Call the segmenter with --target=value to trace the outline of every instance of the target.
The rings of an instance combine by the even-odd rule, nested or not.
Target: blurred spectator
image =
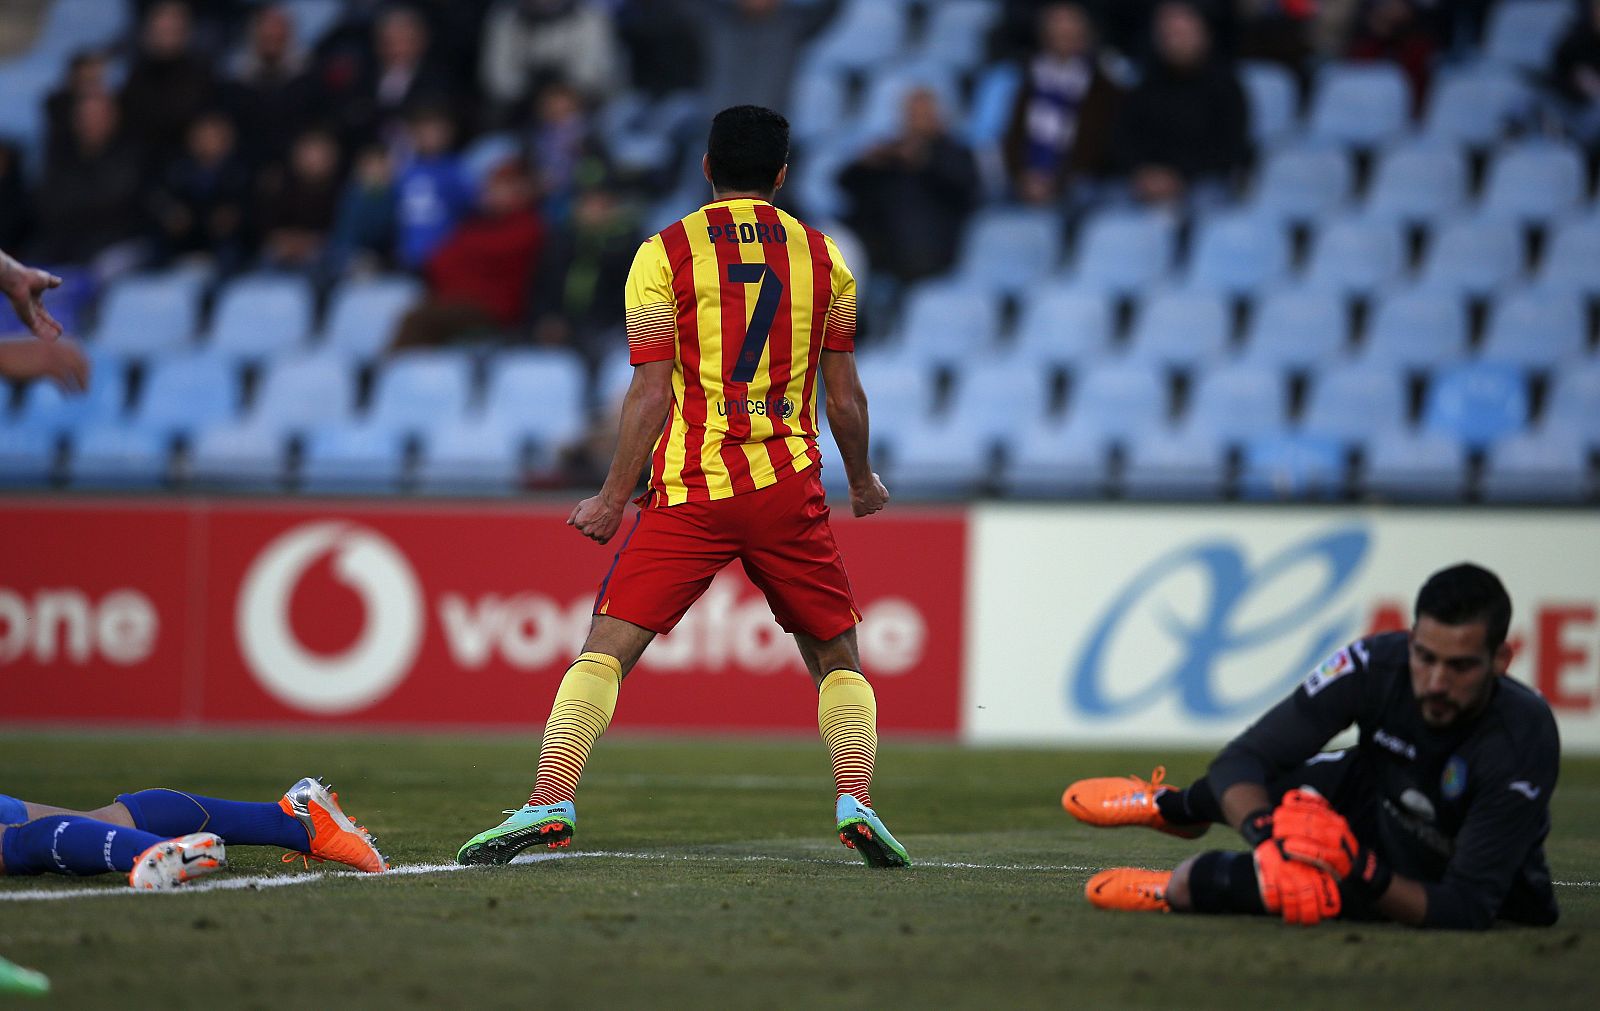
[[[1047,204],[1059,199],[1073,176],[1097,174],[1102,167],[1119,90],[1098,63],[1092,25],[1081,4],[1053,3],[1039,13],[1037,50],[1025,65],[1024,85],[1019,94],[1005,146],[1007,169],[1019,199],[1032,204]]]
[[[535,188],[525,166],[510,160],[492,172],[485,182],[480,210],[466,220],[436,249],[425,267],[430,296],[401,319],[393,344],[395,350],[424,346],[435,346],[493,331],[503,331],[525,322],[533,271],[538,260],[544,229],[535,207]]]
[[[41,261],[55,263],[87,263],[106,257],[95,265],[101,275],[109,275],[138,261],[137,240],[142,228],[142,164],[138,151],[125,141],[117,105],[110,96],[89,94],[77,100],[72,119],[72,137],[59,157],[50,162],[36,192],[37,230],[34,255]]]
[[[1583,143],[1591,147],[1600,146],[1600,0],[1590,0],[1584,16],[1576,19],[1554,53],[1551,75],[1558,94],[1572,106],[1570,121],[1574,132]]]
[[[695,16],[703,0],[625,0],[617,14],[618,39],[628,54],[628,78],[633,89],[655,97],[698,88],[702,83],[704,58],[700,29]]]
[[[605,155],[577,89],[564,82],[552,80],[541,89],[534,104],[534,121],[527,138],[527,155],[543,197],[543,208],[546,218],[557,223],[566,221],[578,182],[586,174],[592,176],[605,170]]]
[[[123,123],[130,136],[138,138],[154,168],[160,168],[181,152],[188,126],[213,97],[214,77],[208,62],[193,51],[189,7],[176,0],[165,0],[150,7],[143,23],[140,44],[121,94]]]
[[[64,82],[47,96],[45,104],[46,159],[58,158],[71,143],[74,110],[78,99],[89,94],[106,96],[112,94],[109,79],[109,59],[105,52],[97,50],[82,50],[70,57]]]
[[[1313,27],[1318,11],[1319,0],[1240,0],[1238,12],[1238,58],[1280,63],[1293,71],[1303,86],[1309,80],[1309,64],[1312,53]]]
[[[398,258],[401,265],[414,270],[421,267],[473,203],[472,185],[458,158],[451,150],[454,140],[454,125],[447,110],[437,106],[423,106],[414,111],[408,120],[408,143],[411,153],[399,170],[396,181],[396,237]]]
[[[1358,17],[1354,34],[1346,54],[1349,59],[1359,61],[1384,61],[1396,63],[1407,77],[1411,90],[1414,113],[1423,107],[1435,58],[1440,46],[1431,24],[1424,18],[1413,0],[1365,0]]]
[[[319,113],[320,98],[314,77],[308,71],[308,59],[295,38],[293,21],[282,4],[269,4],[258,9],[250,23],[247,47],[237,56],[226,92],[226,102],[240,131],[242,152],[249,163],[256,167],[284,162],[292,139]]]
[[[257,214],[263,259],[271,266],[307,269],[317,266],[323,258],[338,210],[340,195],[339,179],[340,153],[336,137],[327,130],[313,130],[302,134],[293,143],[287,169],[271,171],[262,181]]]
[[[569,227],[550,230],[536,275],[533,295],[534,339],[538,344],[571,346],[598,360],[607,335],[619,329],[623,320],[623,301],[616,296],[622,289],[641,238],[634,213],[604,178],[585,182],[576,196]]]
[[[360,146],[375,140],[389,144],[404,143],[406,111],[421,105],[450,108],[454,98],[448,73],[432,62],[429,29],[423,16],[412,7],[385,8],[371,23],[372,44],[370,58],[363,54],[347,54],[348,62],[337,65],[337,73],[324,73],[324,85],[330,87],[333,104],[341,118],[344,140],[347,146]]]
[[[369,272],[383,269],[391,260],[395,244],[396,191],[392,158],[384,146],[373,144],[358,153],[349,179],[340,193],[331,245],[330,266],[334,272],[360,271]]]
[[[788,109],[790,87],[807,39],[824,25],[834,12],[829,5],[788,0],[711,0],[693,6],[698,22],[698,32],[704,48],[706,76],[704,87],[707,109],[717,110],[744,103],[775,109]]]
[[[154,215],[161,231],[162,249],[167,256],[206,254],[213,256],[224,271],[238,267],[245,253],[246,212],[249,206],[252,176],[237,151],[236,131],[227,117],[219,112],[204,113],[189,128],[185,155],[169,165],[162,177],[155,199]]]
[[[17,145],[0,140],[0,248],[16,249],[22,247],[28,236],[32,222],[32,212],[22,169],[21,154]]]
[[[558,79],[576,88],[588,99],[601,100],[625,86],[622,56],[609,13],[601,5],[581,0],[502,0],[490,12],[485,22],[481,58],[481,80],[487,98],[504,107],[524,99],[545,82]]]
[[[909,282],[943,272],[953,264],[964,224],[978,197],[978,174],[972,153],[947,130],[936,93],[921,87],[907,94],[901,134],[872,146],[842,172],[840,184],[852,200],[852,211],[846,221],[864,241],[873,270]]]
[[[1203,202],[1220,198],[1227,179],[1245,166],[1249,156],[1247,102],[1232,70],[1213,56],[1209,29],[1191,4],[1168,1],[1158,9],[1154,28],[1156,60],[1123,104],[1114,129],[1113,162],[1127,178],[1133,196],[1144,203],[1165,204],[1189,199]]]

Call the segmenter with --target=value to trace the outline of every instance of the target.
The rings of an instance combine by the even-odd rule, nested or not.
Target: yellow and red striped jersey
[[[672,408],[652,453],[650,505],[668,505],[724,498],[765,487],[821,461],[817,445],[816,386],[822,350],[854,350],[856,282],[831,238],[763,200],[739,198],[710,203],[648,239],[637,252],[626,284],[626,324],[632,365],[674,359]]]

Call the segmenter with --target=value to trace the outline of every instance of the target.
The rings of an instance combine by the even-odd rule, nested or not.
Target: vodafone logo
[[[361,709],[385,698],[404,677],[415,660],[424,630],[424,603],[416,577],[405,557],[390,541],[370,529],[349,522],[329,521],[303,524],[278,537],[264,549],[244,576],[235,616],[237,634],[246,663],[259,683],[279,701],[314,714],[337,715]],[[358,596],[365,612],[356,641],[335,655],[322,655],[308,648],[296,634],[291,621],[292,597],[311,567],[327,557],[334,578]]]

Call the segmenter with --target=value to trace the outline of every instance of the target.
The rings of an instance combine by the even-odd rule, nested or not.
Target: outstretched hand
[[[62,285],[62,279],[45,271],[25,266],[0,252],[0,290],[10,302],[19,320],[40,340],[55,340],[63,334],[63,327],[45,308],[42,301],[44,292]]]

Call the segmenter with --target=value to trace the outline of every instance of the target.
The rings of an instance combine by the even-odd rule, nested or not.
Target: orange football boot
[[[338,862],[368,873],[382,872],[390,866],[376,846],[376,840],[362,827],[353,822],[341,809],[336,793],[318,779],[307,777],[293,785],[279,801],[279,807],[288,815],[295,818],[305,827],[309,837],[309,856],[314,859]],[[286,861],[296,859],[286,855]]]
[[[1165,766],[1157,766],[1148,782],[1136,776],[1091,778],[1077,781],[1067,788],[1062,797],[1062,807],[1081,822],[1100,827],[1143,826],[1185,839],[1197,839],[1209,829],[1209,823],[1190,825],[1174,825],[1167,822],[1160,813],[1156,800],[1163,792],[1178,789],[1164,784]]]
[[[1089,902],[1097,908],[1130,911],[1171,911],[1166,898],[1166,890],[1172,872],[1132,868],[1113,868],[1098,872],[1086,882],[1085,895]]]

